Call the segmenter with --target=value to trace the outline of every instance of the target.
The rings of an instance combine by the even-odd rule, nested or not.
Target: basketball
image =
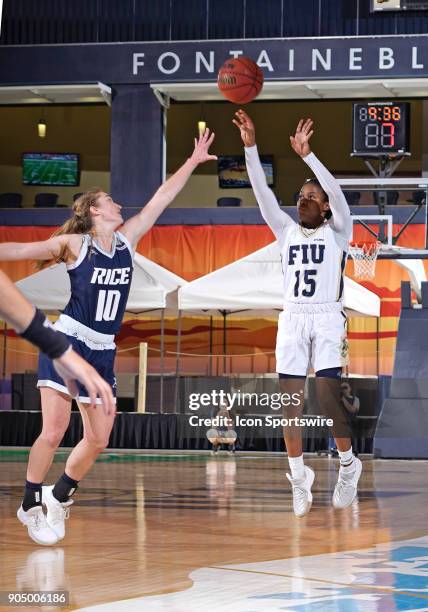
[[[247,104],[256,98],[262,89],[264,77],[262,71],[256,63],[248,57],[240,57],[238,58],[229,58],[221,67],[218,74],[218,87],[225,98],[234,103],[239,104]]]

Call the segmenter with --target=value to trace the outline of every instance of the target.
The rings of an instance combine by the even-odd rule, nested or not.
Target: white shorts
[[[348,351],[346,335],[346,318],[342,304],[336,302],[332,304],[316,304],[312,305],[300,304],[285,305],[279,317],[276,347],[276,369],[278,373],[288,374],[305,377],[308,370],[311,365],[315,372],[330,368],[342,367],[347,364]]]

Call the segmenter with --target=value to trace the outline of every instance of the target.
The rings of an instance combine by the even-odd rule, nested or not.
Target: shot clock
[[[353,156],[362,156],[409,155],[409,134],[410,104],[406,102],[363,102],[353,104]]]

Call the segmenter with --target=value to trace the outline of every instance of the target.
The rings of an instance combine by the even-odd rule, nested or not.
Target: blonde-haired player
[[[352,223],[349,208],[338,182],[310,150],[309,141],[313,133],[313,120],[300,120],[294,136],[289,137],[292,148],[312,170],[316,177],[305,182],[300,191],[297,205],[299,222],[297,223],[279,207],[275,196],[267,184],[256,146],[254,123],[245,111],[239,110],[233,122],[239,129],[244,144],[248,175],[263,217],[277,239],[281,253],[284,282],[284,308],[279,317],[276,350],[276,358],[281,390],[291,395],[297,393],[301,398],[299,406],[286,409],[287,417],[300,416],[303,408],[303,390],[309,364],[315,369],[318,400],[323,411],[334,418],[333,432],[340,458],[339,477],[334,490],[332,502],[335,508],[345,508],[351,504],[357,494],[357,485],[362,469],[361,461],[353,455],[349,430],[340,402],[340,383],[344,343],[346,339],[346,317],[343,311],[343,276],[349,241],[352,234]],[[311,488],[315,477],[313,470],[304,464],[301,433],[296,426],[283,430],[291,473],[286,475],[292,484],[294,513],[303,517],[310,509],[312,502]]]
[[[152,227],[160,215],[184,187],[196,167],[200,164],[217,158],[208,152],[215,136],[207,129],[194,142],[194,152],[175,173],[163,183],[142,210],[124,222],[120,211],[122,207],[108,194],[99,189],[92,190],[80,196],[73,205],[73,215],[51,239],[39,242],[0,244],[0,260],[13,261],[30,258],[48,261],[63,261],[67,266],[71,287],[71,298],[55,324],[57,330],[65,334],[76,352],[87,360],[109,385],[114,394],[116,387],[114,364],[116,352],[115,335],[119,332],[124,314],[132,279],[134,253],[139,241]],[[42,486],[56,451],[69,424],[71,412],[71,396],[62,376],[55,368],[51,358],[42,354],[39,359],[38,386],[41,390],[42,430],[30,452],[23,500],[17,514],[18,518],[27,528],[29,536],[40,545],[51,545],[65,537],[65,523],[79,483],[92,467],[100,453],[108,444],[115,417],[114,411],[106,412],[99,397],[94,408],[90,408],[91,399],[85,385],[79,385],[77,400],[83,422],[83,437],[68,456],[64,472],[54,485]],[[38,530],[43,503],[46,507],[48,529]]]

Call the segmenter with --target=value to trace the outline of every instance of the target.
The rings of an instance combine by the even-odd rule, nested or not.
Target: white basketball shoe
[[[333,506],[337,509],[344,509],[351,505],[357,494],[357,486],[362,470],[362,463],[358,457],[353,458],[355,469],[349,473],[344,471],[340,466],[338,480],[333,493],[332,502]]]
[[[59,540],[63,539],[65,535],[65,520],[69,518],[69,508],[73,503],[73,499],[66,502],[60,502],[54,497],[52,492],[54,487],[54,485],[42,487],[42,502],[46,505],[47,511],[47,523],[57,536],[58,541]]]
[[[48,523],[42,507],[38,505],[33,507],[26,511],[23,510],[21,505],[17,512],[17,517],[21,523],[27,527],[28,533],[31,539],[38,544],[47,546],[55,544],[58,540],[57,534],[52,530]]]
[[[313,498],[311,490],[315,477],[314,471],[307,466],[304,466],[305,470],[305,477],[300,479],[293,479],[291,475],[287,473],[286,475],[292,486],[293,496],[293,509],[296,516],[300,518],[306,515],[309,511],[312,504]]]

